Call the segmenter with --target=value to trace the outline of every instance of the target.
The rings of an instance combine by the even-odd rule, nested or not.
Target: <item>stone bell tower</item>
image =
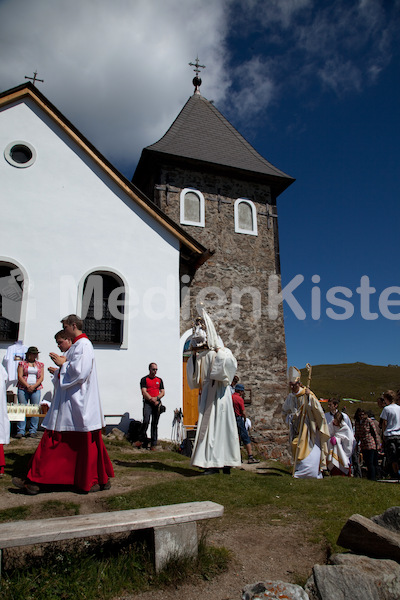
[[[277,208],[277,198],[294,180],[265,159],[252,147],[211,102],[200,94],[199,64],[196,60],[195,90],[169,129],[160,140],[144,149],[133,178],[133,183],[147,195],[157,206],[208,249],[207,260],[201,264],[183,265],[181,271],[182,292],[181,321],[181,334],[188,330],[196,313],[196,302],[203,303],[212,318],[225,345],[231,349],[238,362],[237,374],[247,390],[247,412],[253,423],[253,434],[267,456],[281,456],[280,443],[276,433],[281,427],[280,406],[287,393],[286,373],[287,364],[282,304],[274,303],[272,296],[281,290]]]

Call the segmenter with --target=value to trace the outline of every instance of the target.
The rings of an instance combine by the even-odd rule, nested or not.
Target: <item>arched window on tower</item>
[[[17,266],[10,263],[0,262],[0,342],[13,342],[19,339],[19,330],[21,311],[23,292],[23,275],[21,271]]]
[[[250,235],[257,235],[257,212],[254,204],[251,200],[240,198],[235,201],[234,210],[235,232]]]
[[[203,194],[198,190],[191,188],[186,188],[181,191],[180,198],[180,224],[189,225],[201,227],[205,227],[205,203]]]
[[[96,271],[89,274],[86,278],[83,286],[82,309],[82,317],[84,321],[84,331],[93,343],[99,343],[121,345],[123,340],[125,293],[124,284],[118,276],[113,273],[100,271]]]

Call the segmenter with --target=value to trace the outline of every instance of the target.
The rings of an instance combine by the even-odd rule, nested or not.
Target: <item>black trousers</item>
[[[144,399],[143,404],[143,421],[140,436],[141,442],[143,438],[147,438],[147,431],[151,420],[151,427],[150,431],[151,439],[151,446],[156,446],[158,438],[158,423],[160,415],[159,407],[151,403]]]

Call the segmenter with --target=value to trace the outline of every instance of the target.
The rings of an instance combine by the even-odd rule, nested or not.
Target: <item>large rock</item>
[[[121,440],[125,438],[125,433],[119,429],[115,427],[111,430],[111,431],[106,437],[109,439],[114,439]]]
[[[395,506],[386,510],[383,514],[371,517],[372,521],[381,526],[388,529],[393,532],[400,533],[400,506]]]
[[[398,600],[400,596],[400,565],[390,560],[382,560],[350,554],[338,554],[331,557],[332,565],[314,565],[313,574],[306,584],[305,589],[309,596],[310,600]]]
[[[370,557],[391,559],[400,562],[400,534],[381,526],[367,518],[357,514],[350,517],[342,529],[337,541],[339,545],[349,549],[359,554],[366,555]]]
[[[309,600],[309,597],[302,587],[297,585],[283,582],[278,580],[273,581],[267,581],[254,584],[248,585],[243,589],[242,600],[261,600],[265,599],[274,600],[280,600],[284,598],[286,600]]]

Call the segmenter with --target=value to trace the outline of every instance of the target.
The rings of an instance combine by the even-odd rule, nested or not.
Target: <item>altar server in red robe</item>
[[[72,339],[72,345],[64,357],[51,353],[51,358],[58,368],[54,374],[55,382],[55,392],[52,404],[42,425],[46,430],[38,447],[32,458],[27,478],[22,485],[29,494],[37,494],[43,485],[64,485],[73,486],[82,492],[93,492],[111,488],[109,478],[114,476],[113,468],[102,438],[102,429],[105,424],[99,393],[93,346],[88,338],[82,331],[83,323],[77,315],[70,315],[61,320],[65,333]],[[12,482],[19,487],[20,482],[15,477]]]

